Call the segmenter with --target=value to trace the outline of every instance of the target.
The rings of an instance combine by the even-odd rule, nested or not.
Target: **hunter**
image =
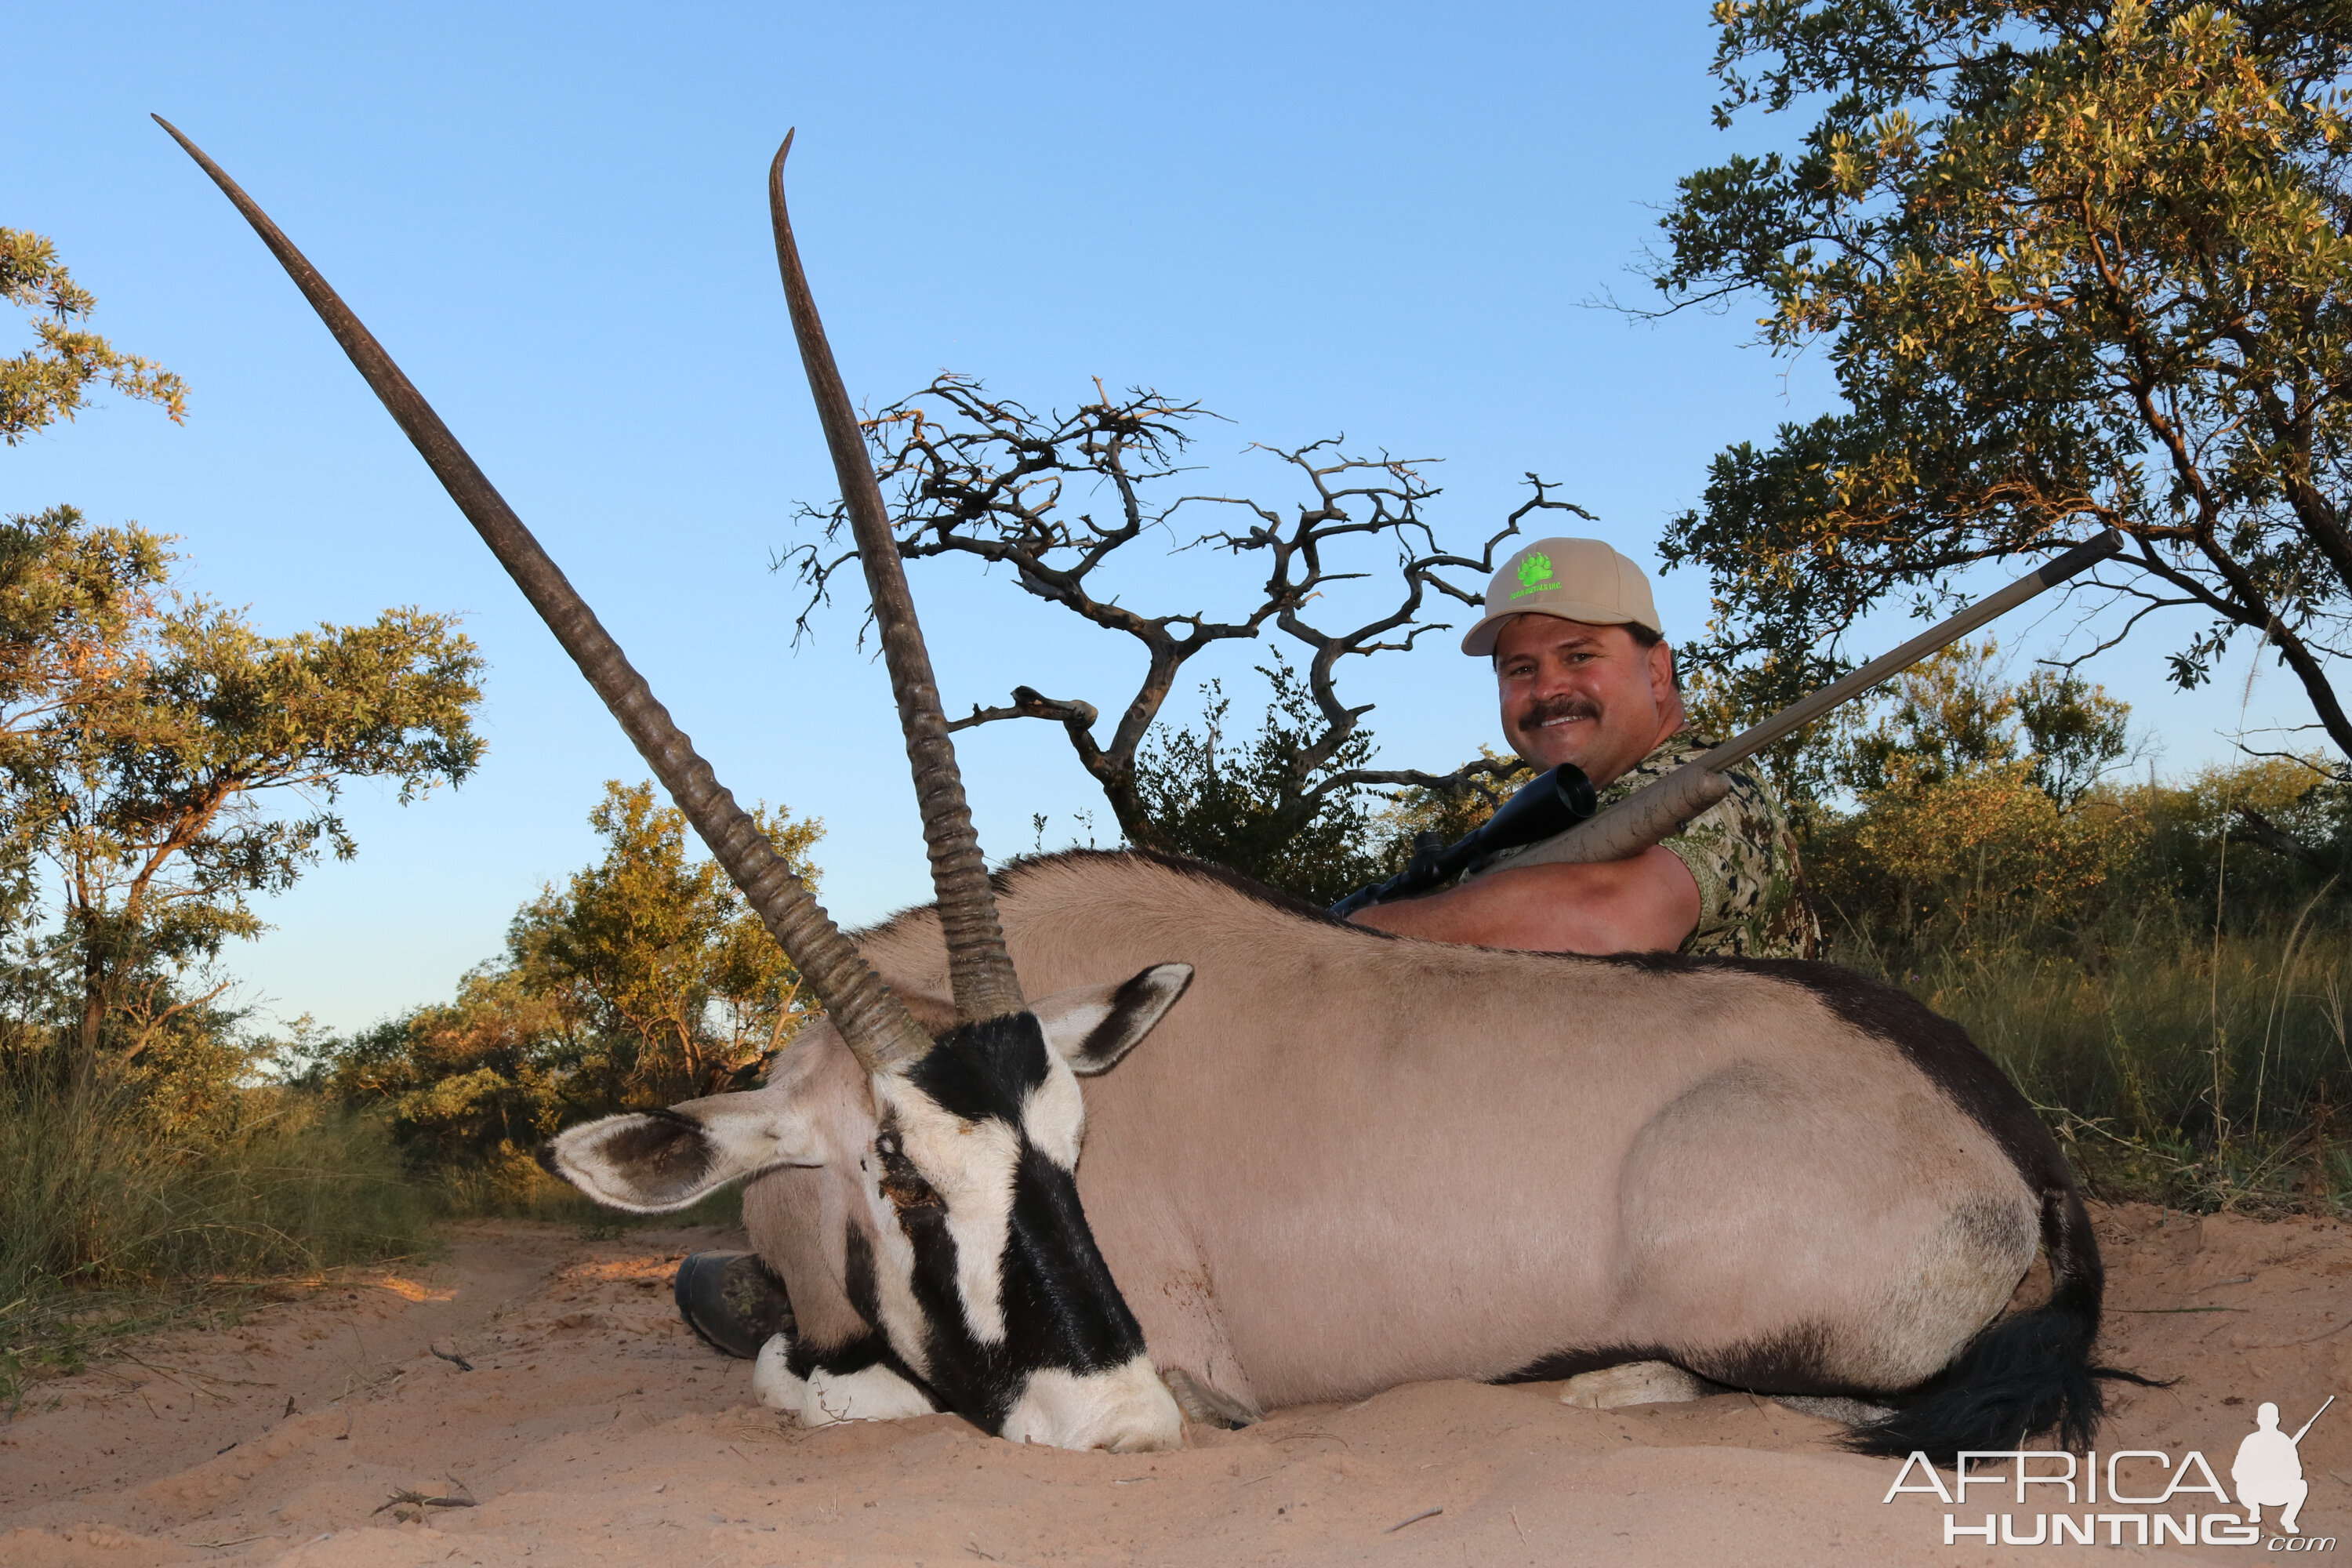
[[[1396,933],[1492,947],[1577,952],[1662,952],[1778,958],[1813,958],[1819,951],[1819,925],[1803,896],[1799,861],[1784,810],[1759,771],[1729,772],[1730,792],[1677,834],[1628,859],[1595,864],[1555,863],[1513,868],[1507,864],[1434,893],[1358,910],[1354,921]],[[1516,552],[1491,579],[1484,614],[1461,642],[1464,654],[1492,658],[1504,735],[1515,752],[1539,771],[1571,763],[1590,777],[1602,809],[1704,752],[1714,743],[1689,732],[1677,675],[1645,574],[1603,541],[1557,537],[1535,541]]]

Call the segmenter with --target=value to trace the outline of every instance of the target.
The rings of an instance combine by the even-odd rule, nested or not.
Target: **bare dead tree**
[[[947,374],[863,422],[906,560],[960,555],[1009,567],[1022,589],[1096,626],[1134,638],[1146,655],[1144,674],[1104,741],[1095,736],[1102,709],[1078,697],[1050,697],[1030,685],[1014,687],[1009,702],[951,721],[950,731],[1018,718],[1058,722],[1132,843],[1165,844],[1138,789],[1137,754],[1187,662],[1219,644],[1261,638],[1270,626],[1298,644],[1319,727],[1298,745],[1278,814],[1304,825],[1335,795],[1373,786],[1418,786],[1454,797],[1507,773],[1510,761],[1476,760],[1448,773],[1333,766],[1373,706],[1342,701],[1337,681],[1343,659],[1410,650],[1422,635],[1447,627],[1427,615],[1448,599],[1477,608],[1498,546],[1538,510],[1591,517],[1530,472],[1531,494],[1472,555],[1443,549],[1424,511],[1440,492],[1422,474],[1432,459],[1348,456],[1336,437],[1293,448],[1252,446],[1286,464],[1307,495],[1281,505],[1228,495],[1172,494],[1194,420],[1220,416],[1141,388],[1114,401],[1096,381],[1097,398],[1070,412],[1035,413],[963,375]],[[1096,577],[1117,552],[1152,531],[1172,550],[1213,549],[1250,562],[1265,574],[1253,604],[1224,619],[1202,607],[1148,612],[1097,591]],[[856,560],[838,503],[798,510],[813,536],[775,559],[810,591],[796,624],[796,642],[841,568]],[[1307,607],[1333,586],[1378,574],[1339,566],[1388,544],[1400,587],[1393,609],[1357,625],[1329,629],[1308,619]],[[1186,509],[1234,508],[1246,521],[1193,532]]]
[[[1095,736],[1103,710],[1088,700],[1015,686],[1007,706],[974,709],[948,730],[1022,719],[1059,723],[1131,843],[1163,842],[1136,787],[1136,755],[1187,663],[1218,644],[1260,638],[1271,625],[1302,647],[1305,680],[1323,724],[1299,747],[1281,811],[1305,824],[1331,795],[1373,785],[1416,785],[1454,795],[1507,771],[1507,762],[1474,762],[1448,773],[1332,765],[1374,705],[1339,700],[1340,659],[1409,651],[1421,635],[1447,626],[1424,613],[1444,598],[1479,607],[1496,549],[1535,510],[1588,513],[1528,474],[1532,493],[1473,556],[1442,548],[1424,511],[1440,492],[1421,473],[1431,459],[1346,455],[1337,438],[1296,447],[1250,447],[1283,461],[1308,495],[1280,506],[1235,496],[1171,495],[1193,421],[1217,415],[1138,387],[1114,401],[1097,380],[1095,402],[1044,415],[991,395],[973,378],[949,374],[863,422],[907,561],[960,555],[1010,567],[1021,589],[1143,646],[1143,677],[1104,742]],[[1112,554],[1154,532],[1177,550],[1223,550],[1264,572],[1255,603],[1224,619],[1203,608],[1148,612],[1096,591],[1096,577]],[[1307,619],[1307,605],[1329,588],[1374,574],[1339,569],[1344,545],[1390,545],[1400,587],[1394,608],[1358,626],[1326,627]],[[775,560],[810,589],[794,634],[798,639],[841,568],[856,559],[837,504],[796,512],[817,534]],[[1247,518],[1240,526],[1191,532],[1187,508],[1234,508]]]

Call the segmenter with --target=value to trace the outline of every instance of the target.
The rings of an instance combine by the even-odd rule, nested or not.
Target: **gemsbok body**
[[[2051,1426],[2084,1440],[2101,1404],[2087,1355],[2097,1329],[2103,1269],[2063,1155],[2030,1106],[1958,1027],[1902,993],[1827,963],[1533,954],[1384,937],[1212,868],[1151,854],[1075,852],[1017,864],[997,877],[999,915],[1020,973],[1044,990],[1096,995],[1155,955],[1190,965],[1193,983],[1146,1040],[1085,1084],[1085,1108],[1054,1106],[1054,1137],[1085,1131],[1076,1185],[1102,1257],[1137,1315],[1153,1362],[1199,1416],[1356,1397],[1410,1380],[1545,1380],[1654,1363],[1739,1389],[1893,1407],[1853,1436],[1875,1452],[2001,1447]],[[861,1191],[877,1116],[855,1065],[822,1025],[784,1053],[765,1088],[673,1107],[705,1150],[700,1180],[672,1185],[612,1157],[621,1117],[558,1137],[555,1166],[600,1200],[642,1210],[673,1207],[748,1175],[744,1212],[754,1247],[789,1289],[798,1324],[760,1357],[760,1396],[810,1421],[921,1414],[940,1406],[894,1353],[921,1321],[887,1286],[896,1237]],[[919,1014],[943,1016],[945,966],[936,915],[923,909],[862,934],[860,949]],[[2053,1278],[2047,1304],[1991,1324],[2044,1246]],[[790,1125],[798,1152],[777,1160],[771,1128]]]
[[[2026,1103],[1958,1028],[1900,993],[1822,964],[1509,953],[1384,937],[1209,868],[1147,855],[1075,853],[1016,866],[993,886],[977,843],[888,518],[803,273],[782,200],[783,146],[770,165],[770,209],[787,303],[856,538],[909,755],[939,901],[853,940],[839,931],[699,755],[546,552],[354,313],[234,180],[166,124],[261,237],[597,692],[825,1009],[759,1090],[600,1120],[552,1140],[546,1163],[604,1203],[657,1213],[751,1176],[745,1213],[760,1253],[787,1282],[798,1321],[761,1352],[755,1386],[808,1421],[951,1410],[1003,1437],[1131,1451],[1180,1444],[1182,1414],[1239,1422],[1265,1408],[1435,1377],[1544,1379],[1631,1369],[1651,1393],[1718,1384],[1780,1394],[1857,1398],[1893,1407],[1853,1437],[1873,1451],[2011,1448],[2032,1432],[2086,1442],[2102,1404],[2092,1364],[2103,1277],[2087,1218],[2060,1152]],[[2053,1283],[2040,1309],[2000,1316],[2041,1247]]]

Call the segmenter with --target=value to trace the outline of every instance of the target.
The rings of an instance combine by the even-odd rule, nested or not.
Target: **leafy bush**
[[[428,1174],[461,1213],[572,1212],[571,1199],[532,1163],[534,1146],[563,1125],[625,1109],[674,1103],[750,1083],[808,1018],[796,973],[713,862],[689,858],[683,814],[655,805],[651,785],[611,783],[590,819],[606,843],[600,860],[523,907],[510,926],[506,955],[467,974],[451,1003],[423,1007],[348,1039],[315,1042],[307,1048],[304,1079],[343,1106],[383,1115],[414,1169]],[[815,877],[807,857],[823,826],[762,813],[771,838],[807,880]]]

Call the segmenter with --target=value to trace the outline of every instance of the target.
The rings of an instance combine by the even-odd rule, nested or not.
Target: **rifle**
[[[1679,832],[1729,792],[1729,768],[1895,676],[1991,620],[2120,552],[2124,538],[2112,527],[1887,653],[1635,792],[1597,816],[1590,812],[1544,832],[1533,831],[1551,821],[1538,809],[1512,817],[1512,828],[1492,834],[1527,793],[1542,788],[1555,774],[1548,773],[1513,796],[1488,823],[1453,847],[1433,850],[1417,845],[1413,865],[1454,863],[1456,870],[1410,885],[1409,891],[1386,891],[1412,876],[1413,870],[1351,894],[1331,908],[1342,917],[1368,905],[1433,889],[1445,878],[1464,872],[1473,878],[1496,868],[1501,850],[1533,845],[1507,862],[1512,868],[1553,863],[1597,863],[1628,858]],[[1476,852],[1465,858],[1454,853],[1478,839]]]
[[[1363,908],[1433,890],[1463,872],[1482,869],[1501,851],[1551,838],[1592,817],[1596,809],[1595,791],[1588,777],[1573,764],[1561,763],[1514,793],[1486,822],[1449,846],[1430,832],[1416,836],[1414,851],[1405,869],[1390,879],[1359,889],[1329,906],[1329,912],[1342,919]]]

